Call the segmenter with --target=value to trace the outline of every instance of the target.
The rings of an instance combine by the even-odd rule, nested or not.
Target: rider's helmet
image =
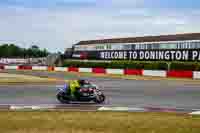
[[[81,86],[83,86],[85,84],[85,80],[83,79],[79,79],[78,81]]]
[[[86,85],[84,84],[89,84],[89,81],[88,80],[80,79],[78,81],[81,86]]]

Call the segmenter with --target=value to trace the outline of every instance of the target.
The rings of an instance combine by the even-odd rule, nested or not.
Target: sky
[[[82,40],[88,40],[123,37],[131,37],[151,35],[172,34],[181,33],[200,32],[200,0],[0,0],[0,43],[14,43],[22,47],[28,48],[32,45],[37,45],[42,48],[45,48],[52,52],[63,51],[68,48]]]

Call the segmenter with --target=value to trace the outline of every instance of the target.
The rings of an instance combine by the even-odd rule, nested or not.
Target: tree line
[[[33,45],[29,48],[22,48],[14,44],[4,44],[0,45],[0,58],[32,58],[45,57],[49,55],[50,53],[45,49],[40,49],[37,45]]]

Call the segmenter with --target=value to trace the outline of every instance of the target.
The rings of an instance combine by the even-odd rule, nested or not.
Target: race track
[[[200,109],[200,84],[185,83],[180,81],[172,81],[164,80],[160,81],[132,80],[119,79],[103,78],[97,78],[85,77],[98,85],[103,88],[104,92],[107,97],[106,106],[112,106],[135,107],[148,107],[171,108],[197,109]],[[0,85],[0,104],[12,104],[39,105],[43,104],[48,105],[59,105],[59,102],[57,101],[55,96],[56,92],[56,88],[62,87],[64,84],[58,83],[59,84],[51,85]],[[76,76],[68,75],[67,73],[59,72],[48,73],[48,72],[34,72],[28,71],[30,72],[10,71],[5,71],[3,72],[16,73],[21,73],[29,75],[35,75],[43,77],[47,77],[62,78],[67,79],[76,78]],[[92,104],[86,104],[91,107],[96,106]],[[67,106],[72,106],[71,104]]]

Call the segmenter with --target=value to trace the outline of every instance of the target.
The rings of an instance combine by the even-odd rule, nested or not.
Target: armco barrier
[[[167,73],[167,77],[172,77],[185,78],[193,78],[193,72],[191,71],[168,71]]]
[[[200,72],[194,71],[193,74],[193,79],[200,79]]]
[[[129,69],[125,69],[124,72],[125,75],[142,75],[143,74],[143,70]]]
[[[47,71],[55,71],[72,72],[83,72],[99,74],[112,74],[129,75],[135,75],[148,76],[165,77],[172,77],[183,78],[200,79],[200,71],[168,71],[150,70],[144,70],[126,69],[114,69],[96,68],[86,68],[68,67],[70,68],[64,67],[56,67],[38,66],[16,66],[0,65],[0,70],[4,69],[7,70],[30,70]]]
[[[106,74],[106,69],[102,68],[92,68],[92,73],[101,74]]]
[[[123,75],[124,74],[124,70],[122,69],[106,69],[106,74],[118,74]]]
[[[143,73],[144,76],[152,76],[163,77],[167,77],[167,75],[166,71],[162,71],[148,70],[144,70]]]

